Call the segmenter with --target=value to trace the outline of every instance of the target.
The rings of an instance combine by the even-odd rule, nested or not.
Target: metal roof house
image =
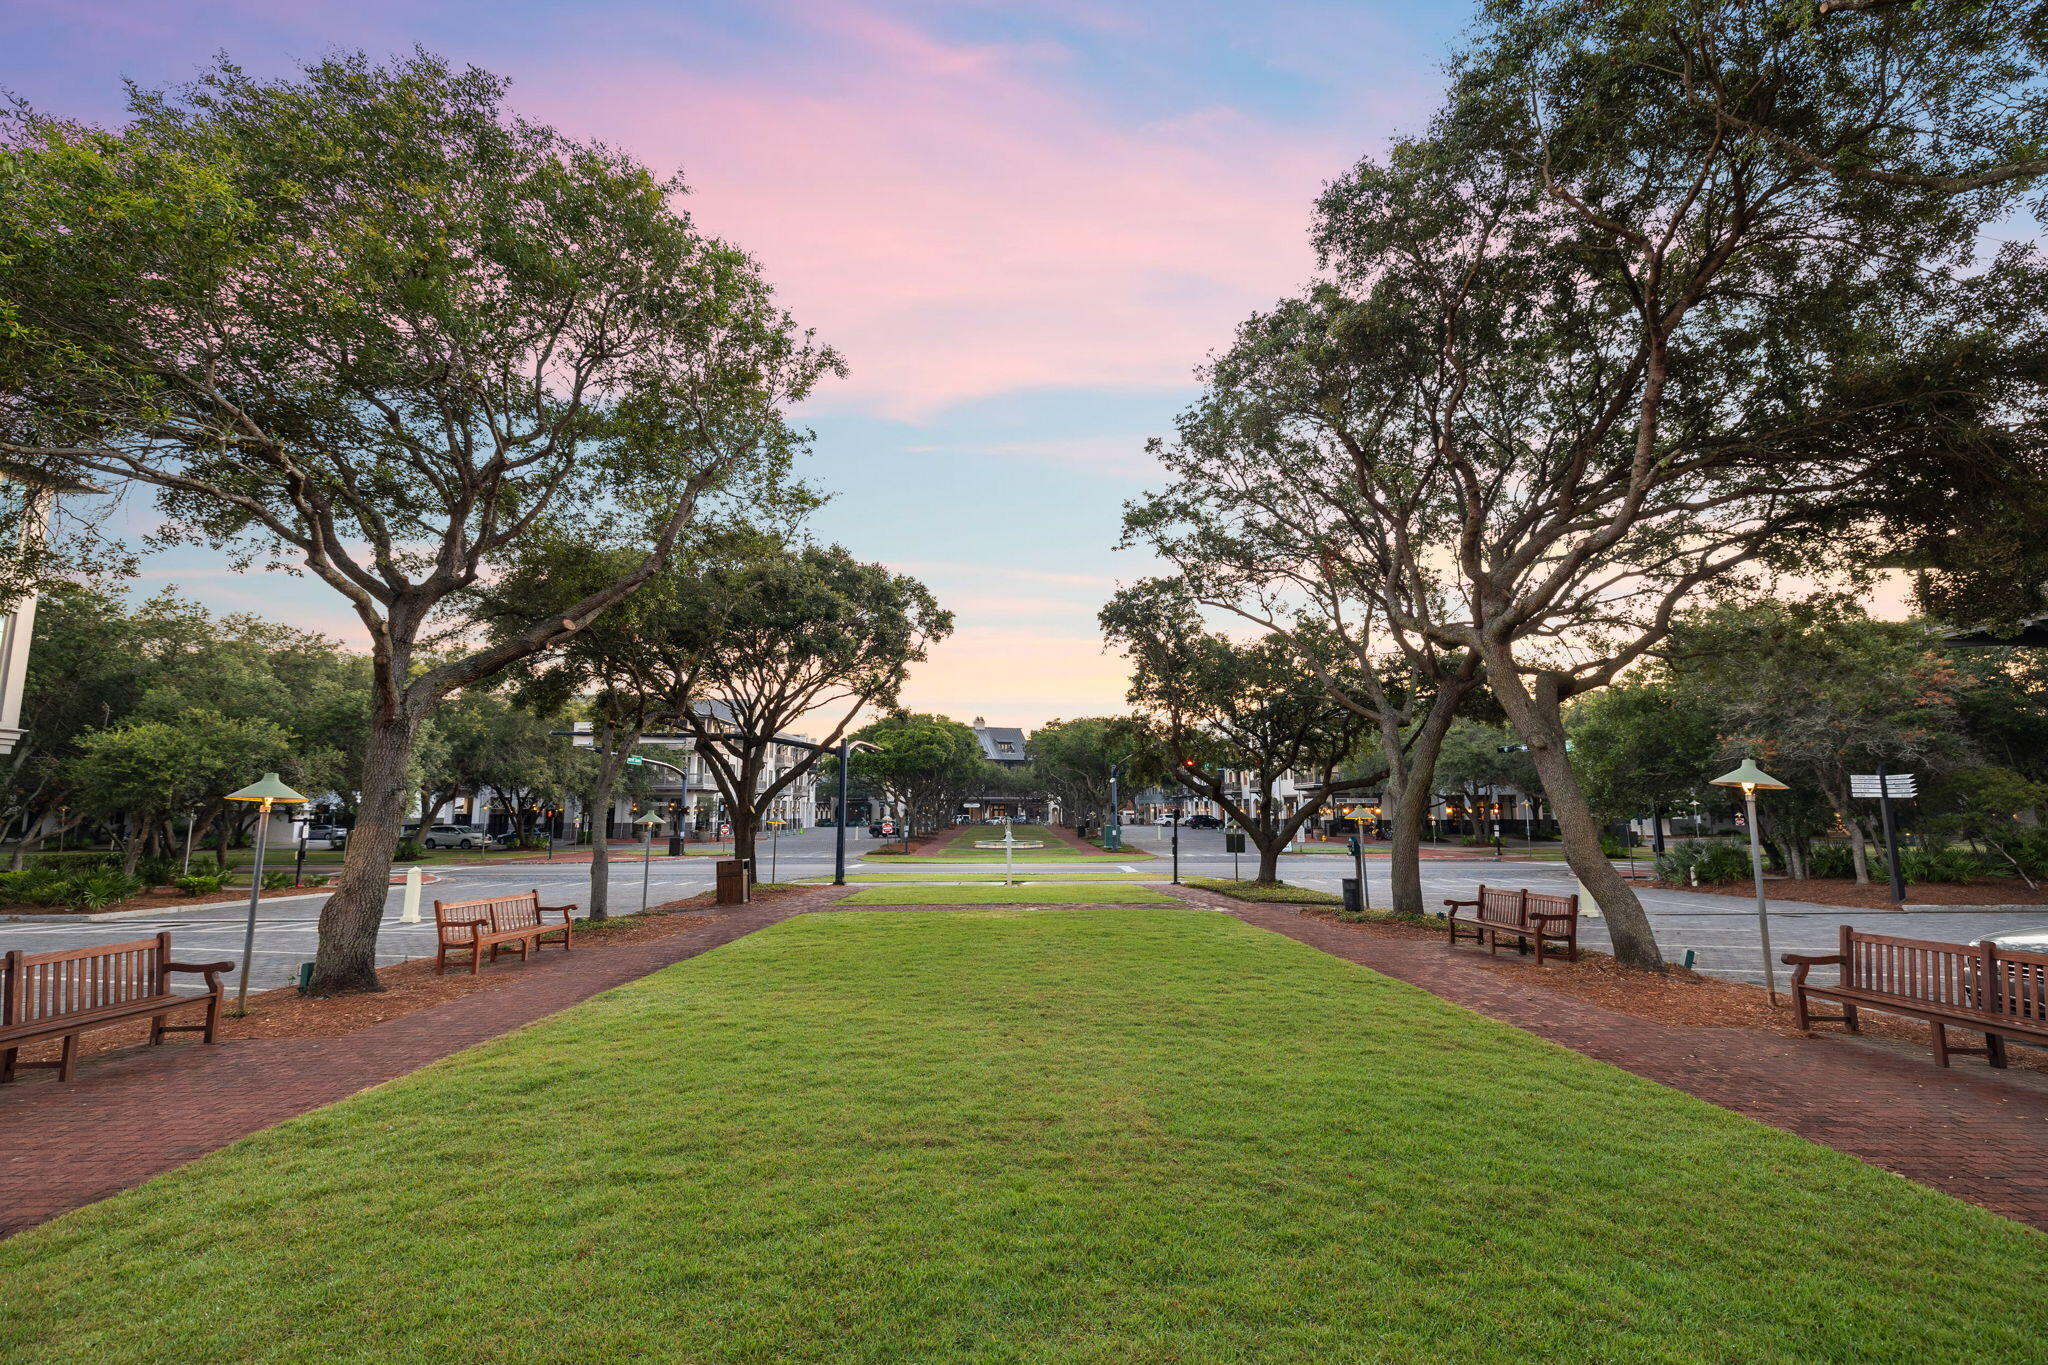
[[[988,726],[983,717],[976,717],[972,727],[981,746],[984,757],[992,762],[1007,766],[1018,767],[1028,762],[1028,744],[1025,731],[1020,728]]]

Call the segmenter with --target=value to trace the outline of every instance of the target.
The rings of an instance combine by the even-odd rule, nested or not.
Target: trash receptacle
[[[684,838],[680,835],[673,835],[668,840],[668,856],[675,857],[684,856]]]
[[[716,866],[716,903],[720,905],[735,905],[748,903],[748,879],[745,861],[736,859],[719,860]]]
[[[1341,890],[1342,908],[1348,912],[1358,912],[1364,910],[1359,879],[1352,877],[1342,878]]]

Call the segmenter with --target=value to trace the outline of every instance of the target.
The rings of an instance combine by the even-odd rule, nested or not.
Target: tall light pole
[[[304,803],[307,798],[283,784],[276,772],[268,772],[257,782],[226,796],[226,800],[259,804],[255,858],[253,867],[242,964],[234,1014],[246,1014],[245,1002],[250,978],[257,913],[263,879],[268,826],[274,805]]]
[[[1767,988],[1772,1005],[1776,1004],[1775,974],[1770,945],[1766,896],[1764,884],[1756,794],[1759,789],[1788,790],[1788,786],[1759,769],[1752,759],[1746,759],[1735,769],[1711,781],[1713,785],[1741,787],[1745,798],[1757,916]]]
[[[634,823],[643,827],[643,892],[641,914],[646,915],[649,907],[649,891],[651,875],[651,846],[653,829],[664,821],[660,815],[651,810],[636,819]]]

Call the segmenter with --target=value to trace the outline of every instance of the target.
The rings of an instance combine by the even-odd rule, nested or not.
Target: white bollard
[[[420,907],[422,884],[422,876],[420,867],[415,866],[407,869],[400,922],[407,924],[416,924],[421,922]]]

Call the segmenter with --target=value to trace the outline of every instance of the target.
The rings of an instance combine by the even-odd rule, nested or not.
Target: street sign
[[[1856,798],[1879,799],[1888,796],[1893,800],[1916,799],[1916,774],[1894,774],[1851,774],[1851,795]]]

